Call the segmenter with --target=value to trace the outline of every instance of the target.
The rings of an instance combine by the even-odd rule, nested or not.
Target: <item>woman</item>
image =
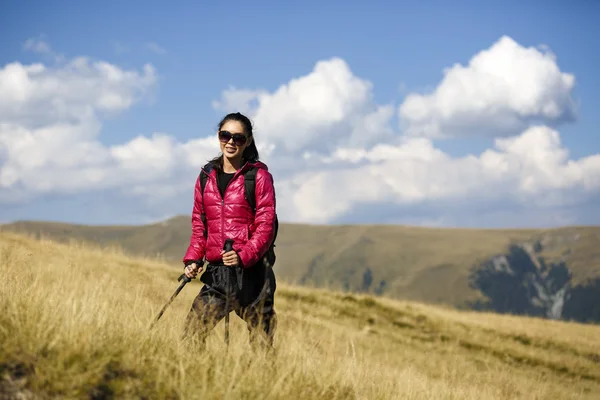
[[[257,344],[256,339],[271,348],[276,322],[276,314],[273,307],[276,284],[272,269],[264,265],[262,259],[273,241],[276,210],[275,192],[272,177],[266,165],[260,161],[253,134],[252,124],[247,117],[239,113],[232,113],[225,116],[219,124],[217,135],[220,143],[221,154],[203,167],[196,182],[192,221],[192,233],[189,246],[183,259],[186,277],[194,279],[202,270],[203,258],[209,263],[201,279],[204,284],[194,301],[186,321],[185,336],[193,332],[198,334],[202,344],[213,327],[232,310],[248,324],[251,344]],[[255,199],[256,209],[254,213],[245,197],[244,175],[250,168],[256,168],[255,187]],[[233,250],[227,252],[223,251],[225,239],[233,239]],[[205,187],[201,188],[201,174],[206,174]],[[226,309],[226,295],[230,295],[230,309]]]

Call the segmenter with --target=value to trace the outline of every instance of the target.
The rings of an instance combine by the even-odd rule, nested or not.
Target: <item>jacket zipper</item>
[[[220,231],[221,239],[221,243],[224,243],[224,200],[226,189],[225,187],[225,189],[222,196],[221,197],[221,205],[222,203],[221,212],[221,227]],[[217,173],[215,174],[217,190],[220,195],[219,184],[219,175],[218,171],[214,171]]]
[[[229,181],[224,189],[223,194],[221,197],[221,206],[222,204],[221,213],[221,231],[220,229],[221,237],[221,243],[224,243],[224,201],[226,194],[227,188],[228,190],[229,185],[233,180],[237,178],[238,174],[244,169],[247,163],[245,163],[234,175]],[[218,189],[219,184],[218,177],[218,172],[215,174],[216,178],[217,186],[217,191]],[[220,190],[219,193],[220,195]]]

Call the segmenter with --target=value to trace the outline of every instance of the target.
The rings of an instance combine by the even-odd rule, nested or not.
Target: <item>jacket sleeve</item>
[[[267,170],[261,169],[257,171],[255,193],[256,197],[255,232],[245,245],[238,251],[238,255],[244,268],[250,267],[257,263],[260,258],[264,255],[269,248],[274,234],[274,225],[276,213],[276,198],[272,175]]]
[[[192,226],[192,232],[189,246],[184,256],[183,261],[186,264],[191,261],[199,261],[204,257],[206,245],[206,240],[204,236],[204,225],[201,218],[202,202],[202,196],[200,182],[200,176],[196,181],[194,192],[194,202],[191,220]]]

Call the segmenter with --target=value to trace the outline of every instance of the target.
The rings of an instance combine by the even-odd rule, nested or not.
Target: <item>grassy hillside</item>
[[[411,302],[395,301],[362,295],[295,287],[279,283],[275,306],[279,316],[275,357],[267,358],[248,349],[246,326],[232,313],[230,350],[225,353],[222,322],[214,330],[204,354],[179,339],[185,315],[200,286],[196,280],[184,288],[153,331],[147,326],[176,287],[179,271],[153,260],[130,258],[116,251],[104,253],[98,249],[28,239],[20,235],[0,233],[0,340],[0,397],[117,398],[133,398],[360,399],[551,399],[595,399],[600,397],[600,326],[458,311]]]
[[[503,253],[512,242],[526,241],[537,237],[549,245],[542,255],[552,261],[566,256],[568,267],[573,275],[573,285],[600,275],[600,227],[572,227],[545,230],[537,229],[490,230],[474,229],[444,229],[400,226],[318,226],[281,224],[276,250],[278,255],[276,270],[280,280],[312,287],[323,287],[387,295],[395,298],[447,304],[458,306],[481,299],[481,293],[469,287],[468,278],[472,267],[492,256]],[[0,229],[45,236],[62,241],[73,239],[90,241],[104,245],[118,245],[131,254],[153,257],[160,255],[167,261],[180,267],[180,260],[187,247],[191,230],[189,217],[181,216],[156,224],[140,226],[91,226],[35,221],[25,221],[4,225]]]

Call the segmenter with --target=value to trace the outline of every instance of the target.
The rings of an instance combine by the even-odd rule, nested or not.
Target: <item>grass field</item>
[[[542,255],[549,261],[562,259],[567,254],[566,261],[573,278],[572,285],[600,276],[600,227],[568,227],[552,229],[468,229],[362,225],[320,226],[281,223],[277,242],[277,275],[287,283],[315,287],[323,287],[380,294],[399,299],[464,307],[466,303],[483,298],[480,293],[469,286],[468,278],[473,266],[495,255],[503,254],[511,243],[539,239],[546,244]],[[0,231],[5,230],[46,237],[65,242],[74,239],[104,245],[121,247],[130,254],[156,258],[157,255],[179,268],[188,243],[191,230],[190,217],[180,216],[159,223],[139,226],[91,226],[42,221],[23,221],[0,226]],[[368,272],[370,282],[364,279]]]
[[[0,398],[65,398],[306,399],[600,399],[600,326],[460,311],[409,302],[279,284],[276,295],[276,308],[279,317],[275,356],[266,357],[249,349],[245,324],[232,313],[230,349],[227,353],[223,341],[223,322],[214,329],[204,353],[180,340],[183,320],[200,286],[197,280],[186,286],[152,331],[147,327],[177,286],[179,272],[163,263],[81,245],[36,241],[16,234],[0,233],[0,368]]]

